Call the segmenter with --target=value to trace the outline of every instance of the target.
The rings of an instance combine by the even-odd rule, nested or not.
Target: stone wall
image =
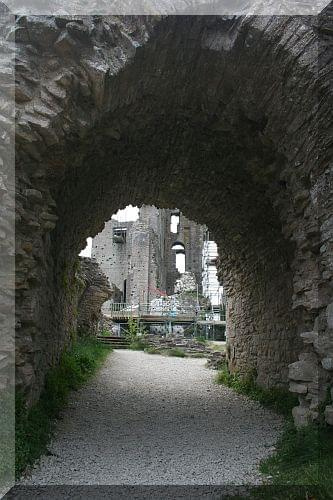
[[[77,316],[77,330],[79,335],[88,335],[97,334],[100,321],[102,320],[102,315],[101,308],[104,302],[108,300],[113,295],[107,278],[100,268],[97,262],[88,258],[80,258],[79,268],[76,277],[78,283]]]
[[[165,239],[166,255],[167,269],[166,290],[169,295],[173,293],[175,284],[180,275],[176,267],[176,253],[171,247],[176,243],[180,243],[184,245],[185,257],[185,272],[189,272],[194,273],[200,292],[202,291],[202,256],[204,227],[185,217],[183,213],[179,212],[179,219],[178,232],[173,234],[170,230],[170,223],[172,211],[168,209],[165,221]]]
[[[92,255],[99,263],[109,280],[110,285],[116,285],[123,293],[123,302],[134,304],[149,302],[160,295],[160,291],[169,293],[173,293],[175,283],[180,275],[176,267],[176,252],[171,248],[176,241],[183,242],[186,256],[186,269],[193,270],[200,288],[201,283],[202,267],[201,261],[203,240],[203,227],[187,219],[180,213],[180,222],[177,233],[171,233],[170,224],[172,210],[164,209],[144,205],[140,209],[140,215],[138,220],[133,222],[119,222],[113,219],[105,223],[104,229],[93,238],[92,249]],[[113,234],[117,228],[126,228],[126,234],[121,238],[114,239]],[[109,305],[107,302],[104,307],[104,311],[107,315]],[[124,295],[125,280],[126,282],[126,299]]]
[[[229,297],[228,316],[230,364],[233,370],[256,371],[259,384],[287,385],[287,365],[311,353],[311,364],[316,367],[300,398],[304,420],[315,418],[319,399],[332,382],[330,367],[332,328],[332,179],[330,139],[330,116],[332,96],[328,70],[332,45],[331,17],[323,15],[317,18],[186,16],[158,18],[88,18],[80,19],[19,17],[6,42],[11,48],[16,34],[17,127],[16,132],[17,192],[17,292],[19,380],[24,370],[32,375],[24,381],[31,398],[38,392],[46,367],[57,361],[71,326],[70,290],[76,256],[88,235],[97,234],[120,206],[150,204],[161,208],[178,207],[186,217],[208,226],[219,246],[221,258],[220,275]],[[318,333],[318,342],[300,343],[306,332]]]

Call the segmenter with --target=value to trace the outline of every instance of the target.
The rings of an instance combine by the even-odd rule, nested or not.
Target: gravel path
[[[263,480],[258,471],[258,465],[261,459],[271,454],[282,427],[282,420],[276,415],[244,397],[233,393],[230,389],[214,384],[215,371],[205,369],[205,359],[187,359],[161,356],[132,351],[116,351],[111,353],[99,374],[86,386],[72,395],[70,403],[59,420],[54,438],[50,448],[51,455],[43,457],[30,476],[22,480],[21,484],[147,484],[188,484],[225,485],[260,484]]]

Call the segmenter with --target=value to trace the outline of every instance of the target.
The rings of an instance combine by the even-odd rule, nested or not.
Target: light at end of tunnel
[[[86,241],[87,243],[86,247],[80,252],[79,256],[84,257],[91,257],[92,249],[92,238],[90,237],[88,237]]]

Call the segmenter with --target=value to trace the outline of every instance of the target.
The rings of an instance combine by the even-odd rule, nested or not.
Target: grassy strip
[[[27,467],[32,465],[43,453],[47,452],[47,447],[54,428],[55,419],[66,404],[70,391],[78,389],[82,385],[97,371],[112,348],[99,343],[96,339],[87,338],[80,340],[61,356],[60,363],[49,372],[46,378],[45,387],[38,402],[27,411],[22,394],[18,394],[16,400],[16,415],[15,432],[16,440],[15,449],[16,453],[15,462],[15,469],[17,479]]]
[[[14,394],[14,390],[9,389],[5,391],[0,391],[0,490],[6,486],[11,485],[13,481],[13,473],[15,456],[14,449]]]
[[[253,498],[292,499],[301,499],[324,500],[333,498],[333,430],[324,424],[307,426],[296,430],[291,417],[291,409],[298,404],[297,398],[287,391],[280,389],[262,389],[256,385],[252,376],[245,379],[236,374],[230,374],[225,364],[216,376],[216,382],[228,386],[240,394],[244,394],[279,413],[286,417],[285,429],[276,446],[276,453],[271,457],[263,461],[260,466],[260,471],[270,477],[270,484],[253,490]]]
[[[275,455],[262,462],[260,468],[261,472],[272,477],[271,483],[275,485],[277,490],[280,485],[304,486],[304,494],[303,498],[328,499],[333,498],[333,429],[323,426],[309,425],[298,430],[295,427],[292,422],[288,422],[282,435],[277,444],[277,450]]]
[[[246,378],[241,377],[236,374],[232,374],[229,372],[226,364],[225,363],[218,372],[216,379],[216,383],[225,385],[231,388],[236,392],[240,394],[243,394],[251,398],[272,409],[278,413],[290,418],[291,418],[291,409],[298,404],[298,398],[285,389],[276,388],[268,389],[261,388],[256,385],[253,377],[250,376]]]

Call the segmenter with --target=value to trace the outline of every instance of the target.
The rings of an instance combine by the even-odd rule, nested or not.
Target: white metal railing
[[[135,305],[128,303],[110,303],[110,309],[111,317],[116,318],[131,318],[129,317],[138,318],[144,316],[156,316],[158,317],[163,316],[167,318],[190,318],[203,320],[208,319],[213,319],[214,315],[216,317],[219,313],[216,309],[212,310],[206,310],[205,308],[198,306],[182,306],[178,307],[167,304],[158,305],[149,303],[142,303]],[[220,319],[224,319],[224,315],[220,312]]]

